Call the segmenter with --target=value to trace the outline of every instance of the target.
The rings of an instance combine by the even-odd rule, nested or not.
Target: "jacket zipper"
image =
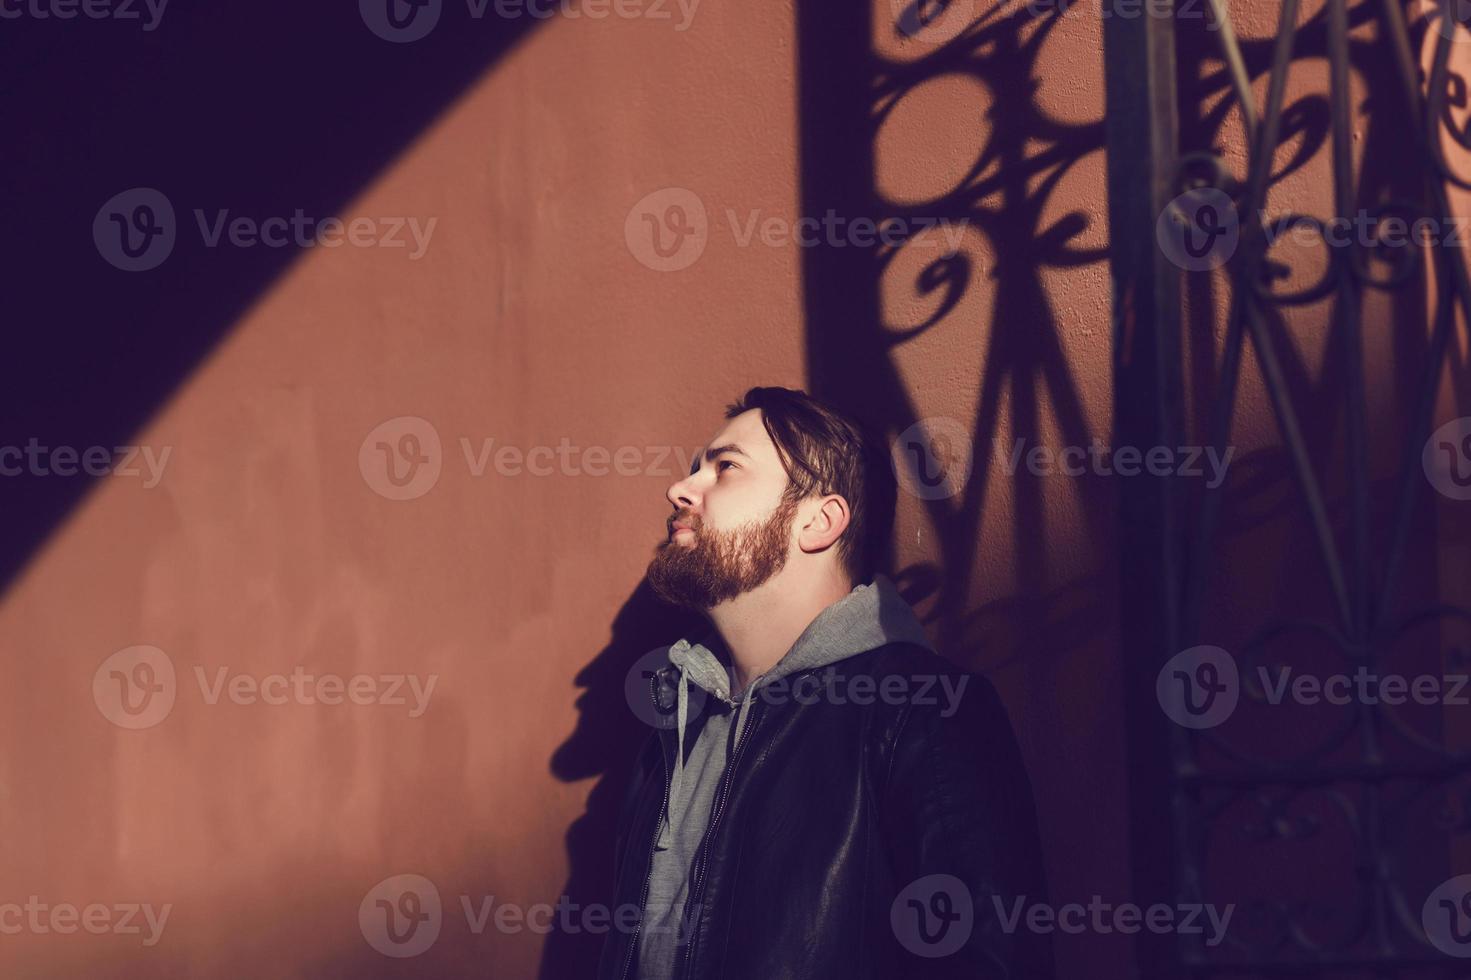
[[[667,807],[671,781],[668,758],[661,745],[660,757],[663,764],[665,779],[661,803],[656,815],[653,833],[650,839],[648,849],[648,868],[640,899],[640,917],[637,921],[627,950],[621,976],[623,980],[627,980],[630,971],[633,954],[637,944],[652,876],[653,854]],[[657,710],[659,704],[651,684],[650,696]],[[682,746],[676,743],[675,752],[682,752]]]
[[[709,854],[730,788],[733,784],[735,771],[746,748],[754,740],[760,720],[759,716],[750,719],[745,733],[746,741],[737,746],[735,753],[723,776],[722,783],[713,809],[709,826],[701,850],[691,889],[687,898],[686,908],[697,907],[705,877]],[[695,947],[695,935],[693,929],[688,939],[681,975],[687,977],[692,963]]]

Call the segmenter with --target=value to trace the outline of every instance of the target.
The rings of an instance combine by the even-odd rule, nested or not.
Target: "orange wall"
[[[343,213],[436,220],[426,253],[354,247],[304,252],[133,441],[170,456],[160,482],[105,478],[46,543],[0,603],[0,632],[12,671],[0,694],[1,900],[171,906],[161,942],[145,947],[141,935],[24,934],[0,940],[0,967],[7,976],[536,976],[544,940],[533,931],[472,933],[459,902],[554,903],[572,874],[565,837],[596,784],[598,720],[616,711],[622,669],[657,639],[645,602],[634,593],[669,509],[662,492],[719,423],[722,406],[753,384],[805,385],[800,248],[741,241],[729,222],[799,217],[793,14],[790,6],[704,1],[686,32],[665,21],[554,19],[513,49]],[[974,480],[984,488],[964,616],[930,626],[960,640],[949,654],[993,674],[1013,714],[1035,782],[1053,892],[1061,901],[1127,895],[1128,855],[1114,573],[1113,488],[1007,476],[1000,462],[1012,440],[1014,389],[1001,396],[995,447],[977,447]],[[1068,375],[1063,389],[1097,438],[1111,431],[1104,169],[1101,130],[1048,194],[1036,230],[1082,218],[1067,242],[1083,259],[1037,272]],[[876,185],[890,200],[923,205],[954,188],[986,144],[989,109],[1010,96],[955,74],[926,84],[879,134]],[[979,271],[946,322],[894,354],[917,417],[975,418],[988,342],[996,330],[994,245],[973,229],[962,244]],[[211,703],[195,672],[261,679],[300,668],[315,675],[410,675],[435,685],[422,715],[403,705]],[[1100,21],[1078,13],[1037,35],[1034,100],[1040,119],[1084,128],[1102,121]],[[377,882],[403,873],[433,880],[446,907],[440,939],[419,958],[392,961],[372,950],[359,927],[358,907]],[[703,254],[685,269],[661,272],[640,260],[638,202],[668,187],[691,192],[709,219]],[[110,655],[141,645],[158,648],[175,673],[173,708],[148,728],[126,729],[113,702]],[[578,469],[603,466],[624,446],[625,473],[497,474],[495,448],[558,447],[562,440],[609,455],[574,458]],[[440,468],[411,499],[391,500],[376,443],[413,433]],[[898,566],[935,560],[939,521],[913,497],[900,496]],[[1059,936],[1064,976],[1118,966],[1119,942]],[[884,320],[898,329],[927,315],[901,262],[881,285]],[[1054,389],[1018,372],[1003,384],[1035,386],[1039,435],[1060,440]],[[489,468],[470,461],[493,438]]]

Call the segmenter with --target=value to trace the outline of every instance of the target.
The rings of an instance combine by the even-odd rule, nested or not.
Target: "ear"
[[[842,495],[831,494],[824,497],[799,532],[798,545],[805,552],[819,552],[832,545],[849,525],[851,517],[850,505]]]

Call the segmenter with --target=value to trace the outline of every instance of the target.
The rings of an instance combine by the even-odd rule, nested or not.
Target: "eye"
[[[717,467],[717,472],[721,472],[723,467],[727,465],[737,468],[735,464],[728,460],[719,460],[716,465]]]

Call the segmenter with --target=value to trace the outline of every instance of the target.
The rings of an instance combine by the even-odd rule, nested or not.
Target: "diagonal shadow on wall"
[[[479,19],[460,0],[366,0],[356,3],[193,4],[180,1],[167,6],[152,31],[140,20],[6,18],[0,37],[0,166],[7,176],[0,200],[5,280],[6,378],[0,389],[0,446],[124,446],[266,289],[298,256],[302,247],[207,248],[192,210],[251,217],[330,218],[352,200],[458,96],[543,20],[498,18],[492,4]],[[94,477],[53,475],[0,478],[0,590],[8,588],[31,555],[90,488]],[[94,217],[113,196],[140,186],[161,191],[176,212],[177,242],[162,264],[148,271],[124,272],[105,261],[93,239]],[[392,43],[369,30],[366,19],[391,8],[401,23],[441,11],[432,32],[411,43]]]

